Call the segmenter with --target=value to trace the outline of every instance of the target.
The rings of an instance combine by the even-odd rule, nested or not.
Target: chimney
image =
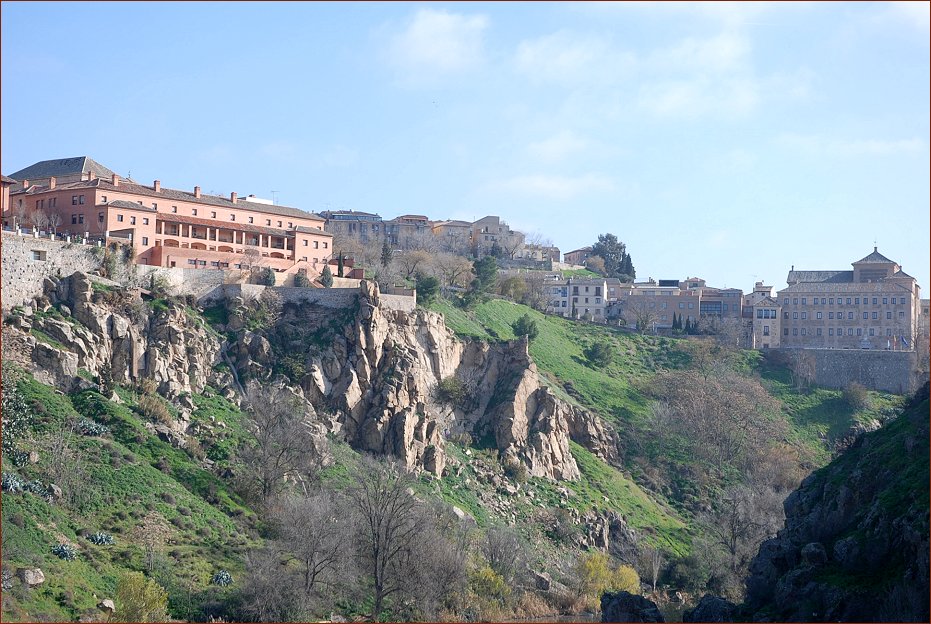
[[[159,193],[161,189],[160,182],[160,180],[154,180],[153,184],[154,192]]]
[[[52,175],[49,179],[49,190],[55,189],[56,185],[56,178]]]
[[[96,179],[96,175],[93,171],[89,171],[88,174],[88,181],[92,181]]]
[[[120,183],[120,177],[117,173],[113,173],[111,182],[113,186],[118,187]]]
[[[201,196],[201,187],[199,186],[195,186],[194,189],[194,197],[196,198],[200,198]]]
[[[24,190],[29,188],[29,181],[27,180],[23,180],[22,183],[23,186],[22,187]]]
[[[238,196],[236,192],[231,192],[230,199],[231,203],[237,203],[237,200]]]

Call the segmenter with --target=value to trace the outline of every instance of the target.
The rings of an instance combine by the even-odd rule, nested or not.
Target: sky
[[[626,244],[640,280],[703,277],[710,285],[751,290],[756,280],[782,289],[789,269],[845,269],[872,251],[874,244],[929,291],[929,110],[929,3],[680,3],[622,2],[566,3],[4,3],[0,23],[0,166],[6,175],[42,160],[86,155],[135,181],[220,194],[252,194],[306,210],[347,209],[379,213],[386,220],[405,213],[468,221],[497,214],[515,228],[550,240],[565,252],[594,243],[600,233],[613,233]]]

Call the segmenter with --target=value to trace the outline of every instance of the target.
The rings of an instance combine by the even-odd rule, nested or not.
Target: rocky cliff
[[[844,454],[807,478],[785,502],[786,524],[776,537],[764,543],[751,566],[744,612],[759,621],[929,621],[929,406],[927,383],[899,418],[877,431],[860,436]]]
[[[570,438],[608,460],[617,452],[615,436],[590,413],[557,397],[552,390],[541,384],[525,340],[494,344],[459,341],[445,325],[442,315],[420,309],[408,312],[380,307],[378,286],[363,282],[356,307],[336,312],[309,303],[281,305],[273,300],[252,303],[232,300],[224,335],[216,332],[191,307],[161,300],[145,305],[140,291],[123,290],[118,284],[80,272],[64,279],[45,279],[44,294],[12,316],[11,326],[25,333],[5,336],[4,355],[16,344],[21,355],[59,387],[70,388],[88,384],[78,372],[123,383],[154,379],[159,393],[183,406],[209,383],[230,388],[235,379],[215,365],[228,358],[238,379],[285,383],[313,406],[318,418],[357,449],[395,456],[407,465],[441,475],[446,462],[446,436],[465,433],[494,445],[503,461],[523,463],[529,475],[562,480],[579,478],[579,470],[569,450]],[[453,405],[437,399],[437,384],[454,377],[467,389],[465,397]]]

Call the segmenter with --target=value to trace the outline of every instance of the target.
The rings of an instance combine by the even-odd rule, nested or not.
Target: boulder
[[[112,614],[116,611],[115,606],[113,599],[105,599],[97,604],[97,608],[107,613]]]
[[[735,621],[735,612],[737,608],[735,604],[721,598],[709,594],[702,597],[698,604],[693,609],[687,610],[683,613],[683,622],[731,622]]]
[[[45,576],[43,572],[40,568],[17,568],[17,576],[30,588],[37,586],[45,582]]]
[[[548,591],[552,585],[552,578],[548,573],[530,570],[530,575],[536,589],[543,591]]]
[[[654,602],[641,596],[622,591],[620,592],[607,592],[602,595],[601,602],[602,622],[665,622],[663,616]]]

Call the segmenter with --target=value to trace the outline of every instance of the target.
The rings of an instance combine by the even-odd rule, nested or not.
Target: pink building
[[[192,192],[163,188],[157,179],[149,186],[125,179],[86,157],[37,163],[10,176],[17,182],[10,193],[9,208],[2,212],[5,226],[19,215],[39,226],[70,235],[115,240],[134,246],[137,263],[169,267],[235,269],[260,265],[291,274],[305,268],[309,277],[317,276],[330,258],[332,235],[323,231],[324,219],[317,215],[250,196],[240,199],[235,191],[228,198],[203,194],[197,185]],[[107,173],[107,178],[98,177],[98,173]]]

